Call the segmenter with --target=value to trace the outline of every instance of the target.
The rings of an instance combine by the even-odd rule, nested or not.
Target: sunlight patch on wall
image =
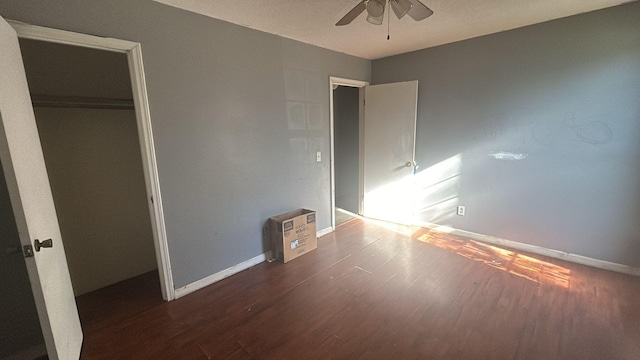
[[[455,215],[454,209],[458,205],[458,201],[462,164],[462,154],[458,154],[416,173],[415,178],[416,185],[415,206],[416,219],[423,221],[440,224]]]
[[[413,211],[414,207],[415,189],[415,182],[414,175],[408,175],[366,193],[364,205],[365,209],[365,216],[376,219],[380,219],[394,222],[402,224],[413,224],[415,220]]]
[[[515,161],[522,160],[528,156],[527,154],[520,153],[516,153],[500,151],[498,152],[492,152],[487,155],[494,158],[497,160],[504,160]]]

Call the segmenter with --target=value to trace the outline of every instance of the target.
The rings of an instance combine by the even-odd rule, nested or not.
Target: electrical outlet
[[[458,206],[457,209],[457,215],[462,216],[466,215],[465,214],[466,209],[465,206]]]
[[[316,156],[316,160],[317,162],[321,162],[321,151],[317,151]]]

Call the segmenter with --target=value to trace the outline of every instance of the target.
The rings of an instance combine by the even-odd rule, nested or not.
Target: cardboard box
[[[316,217],[316,212],[308,209],[300,209],[272,217],[268,220],[272,247],[272,257],[277,259],[282,262],[285,263],[317,248]]]

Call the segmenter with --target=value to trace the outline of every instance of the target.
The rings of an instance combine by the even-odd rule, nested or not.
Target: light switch
[[[321,151],[317,151],[316,156],[316,160],[317,162],[321,162]]]

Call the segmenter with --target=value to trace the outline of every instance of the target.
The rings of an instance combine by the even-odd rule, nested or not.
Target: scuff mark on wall
[[[521,160],[527,157],[529,155],[520,153],[514,153],[501,151],[499,152],[492,152],[488,154],[489,156],[493,157],[498,160],[505,160],[516,161]]]
[[[604,144],[610,142],[613,137],[613,132],[610,127],[606,123],[598,121],[590,121],[580,125],[576,130],[576,135],[578,139],[584,142],[595,145]]]

